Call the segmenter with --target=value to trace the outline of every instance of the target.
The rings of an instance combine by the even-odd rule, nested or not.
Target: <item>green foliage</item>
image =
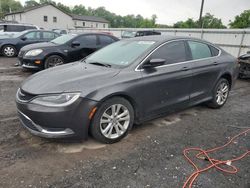
[[[22,7],[22,6],[20,2],[15,0],[0,0],[0,6],[1,4],[0,11],[0,17],[3,18],[4,14],[11,12],[9,11],[15,12],[13,11],[17,11],[23,8]]]
[[[27,2],[26,0],[24,7],[26,8],[36,6],[40,4],[38,3],[34,0],[28,0]]]
[[[226,28],[226,26],[224,26],[221,20],[215,17],[209,13],[206,13],[206,15],[202,17],[202,28]],[[176,28],[199,28],[199,20],[194,21],[192,18],[187,19],[189,20],[184,21],[180,21],[174,24],[173,27]]]
[[[250,26],[250,10],[245,10],[244,12],[239,15],[236,16],[233,22],[231,21],[230,20],[230,24],[229,24],[231,28],[249,28]]]

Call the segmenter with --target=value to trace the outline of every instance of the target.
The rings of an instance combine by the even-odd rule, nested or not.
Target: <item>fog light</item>
[[[41,64],[41,61],[38,60],[33,63],[37,64]]]

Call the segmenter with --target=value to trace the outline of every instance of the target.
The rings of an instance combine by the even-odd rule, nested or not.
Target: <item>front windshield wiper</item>
[[[91,62],[87,64],[91,64],[99,66],[110,67],[112,67],[110,66],[112,65],[103,63],[97,62]],[[85,62],[85,61],[84,60],[84,62]]]

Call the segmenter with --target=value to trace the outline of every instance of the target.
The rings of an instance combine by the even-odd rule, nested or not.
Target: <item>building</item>
[[[106,19],[99,17],[91,16],[87,16],[73,15],[66,12],[56,7],[55,5],[51,4],[42,4],[44,5],[40,5],[27,8],[20,11],[16,12],[9,13],[5,15],[5,20],[8,21],[13,21],[21,23],[26,23],[33,24],[45,29],[65,29],[88,28],[108,28],[109,24],[109,23]]]

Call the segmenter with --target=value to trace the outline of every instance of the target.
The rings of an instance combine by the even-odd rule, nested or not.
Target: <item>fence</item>
[[[244,54],[248,51],[250,51],[250,29],[156,29],[154,30],[160,31],[163,35],[186,36],[194,37],[203,39],[218,45],[226,51],[228,52],[236,57],[240,55]],[[93,28],[79,28],[81,29],[75,29],[70,31],[73,32],[109,32],[113,33],[113,35],[119,38],[121,38],[123,32],[126,31],[148,30],[152,30],[152,28],[150,29],[120,28],[97,28],[99,29]]]

